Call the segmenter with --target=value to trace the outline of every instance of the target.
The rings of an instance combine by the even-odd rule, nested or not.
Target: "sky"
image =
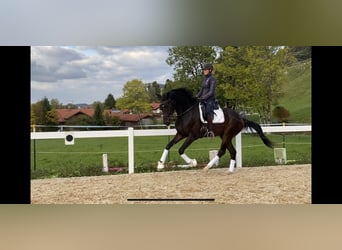
[[[76,104],[85,103],[90,104],[96,101],[104,102],[108,95],[112,94],[115,99],[122,97],[124,84],[135,79],[140,79],[143,83],[150,83],[154,81],[164,85],[167,79],[173,80],[173,68],[166,63],[170,46],[31,46],[31,103],[35,103],[46,97],[50,101],[55,98],[64,105],[70,103]]]

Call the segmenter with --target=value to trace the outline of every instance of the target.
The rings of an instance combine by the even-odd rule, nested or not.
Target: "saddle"
[[[217,104],[215,108],[214,109],[214,115],[213,124],[218,123],[224,123],[225,119],[224,120],[224,115],[223,111],[219,105]],[[202,123],[207,123],[206,119],[205,110],[205,104],[199,102],[199,108],[200,118]]]

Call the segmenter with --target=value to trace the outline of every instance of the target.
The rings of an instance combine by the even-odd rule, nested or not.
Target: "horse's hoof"
[[[231,166],[230,166],[228,171],[231,173],[235,172],[234,171],[234,165],[233,165]]]
[[[188,164],[192,167],[196,167],[197,165],[197,160],[196,159],[192,159],[190,163]]]
[[[159,161],[158,163],[157,170],[162,170],[164,168],[164,164],[163,163]]]
[[[203,169],[203,171],[208,171],[209,169],[208,165],[207,167],[206,165]]]

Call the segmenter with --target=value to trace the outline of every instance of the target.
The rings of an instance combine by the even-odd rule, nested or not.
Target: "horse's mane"
[[[162,96],[162,100],[168,99],[168,98],[181,101],[183,100],[187,100],[196,101],[196,99],[193,95],[191,91],[187,88],[182,87],[182,88],[173,89],[166,93]]]

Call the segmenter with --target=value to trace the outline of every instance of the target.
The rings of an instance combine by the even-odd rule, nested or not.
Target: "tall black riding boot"
[[[207,118],[208,127],[208,131],[206,135],[206,136],[211,138],[215,137],[213,130],[212,132],[213,121],[213,117],[212,115],[208,115]]]

